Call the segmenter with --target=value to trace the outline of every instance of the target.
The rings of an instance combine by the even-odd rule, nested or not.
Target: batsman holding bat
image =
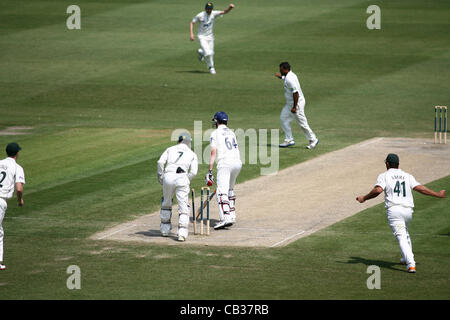
[[[215,231],[232,225],[236,222],[235,204],[236,198],[234,192],[234,187],[238,176],[242,167],[242,163],[240,159],[240,154],[235,134],[227,127],[228,117],[225,112],[216,112],[212,120],[213,125],[216,129],[211,133],[210,140],[211,154],[209,166],[209,171],[206,175],[206,184],[210,187],[213,183],[214,179],[212,171],[216,157],[217,159],[217,184],[216,195],[218,203],[220,220],[214,227]]]
[[[413,176],[399,169],[399,157],[395,154],[389,154],[385,161],[387,171],[379,175],[374,188],[366,196],[359,196],[355,199],[361,203],[376,197],[384,191],[385,195],[385,205],[387,212],[387,219],[394,235],[397,239],[399,243],[402,257],[399,263],[407,265],[407,271],[410,273],[416,273],[416,264],[414,258],[410,236],[408,229],[409,223],[411,222],[414,205],[412,190],[414,190],[425,195],[433,196],[439,198],[444,198],[446,194],[445,189],[438,192],[433,191],[417,182]]]

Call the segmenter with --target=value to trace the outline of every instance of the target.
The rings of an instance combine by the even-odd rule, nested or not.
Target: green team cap
[[[15,156],[21,149],[21,148],[17,143],[13,142],[12,142],[8,144],[6,148],[6,152],[8,156]]]
[[[399,159],[398,155],[391,153],[386,157],[385,163],[386,162],[392,163],[396,164],[399,164]]]
[[[208,9],[213,9],[213,7],[214,7],[212,2],[207,2],[205,6],[205,10]]]
[[[192,140],[190,134],[186,132],[183,133],[179,136],[178,143],[185,142],[190,143]]]

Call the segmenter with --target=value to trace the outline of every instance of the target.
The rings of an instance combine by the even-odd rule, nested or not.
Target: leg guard
[[[181,213],[179,214],[178,231],[178,236],[183,236],[186,240],[188,236],[189,220],[189,214],[187,213]]]
[[[221,221],[231,222],[230,209],[230,205],[227,194],[217,194],[218,205],[219,209],[219,216]]]
[[[160,215],[161,220],[160,229],[162,235],[164,236],[168,236],[171,230],[171,218],[172,212],[171,208],[161,208]]]
[[[229,201],[230,213],[231,222],[235,223],[236,219],[235,205],[236,201],[236,197],[233,190],[229,190],[228,197]]]

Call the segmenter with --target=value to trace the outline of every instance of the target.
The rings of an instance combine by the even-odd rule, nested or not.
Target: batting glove
[[[212,186],[214,181],[214,177],[212,171],[213,170],[209,170],[205,177],[205,181],[208,186]]]

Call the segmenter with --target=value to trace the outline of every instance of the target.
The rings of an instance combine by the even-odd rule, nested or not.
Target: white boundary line
[[[270,246],[272,248],[277,246],[293,238],[306,232],[306,231],[303,230],[289,237],[285,238],[285,239],[274,244]]]

